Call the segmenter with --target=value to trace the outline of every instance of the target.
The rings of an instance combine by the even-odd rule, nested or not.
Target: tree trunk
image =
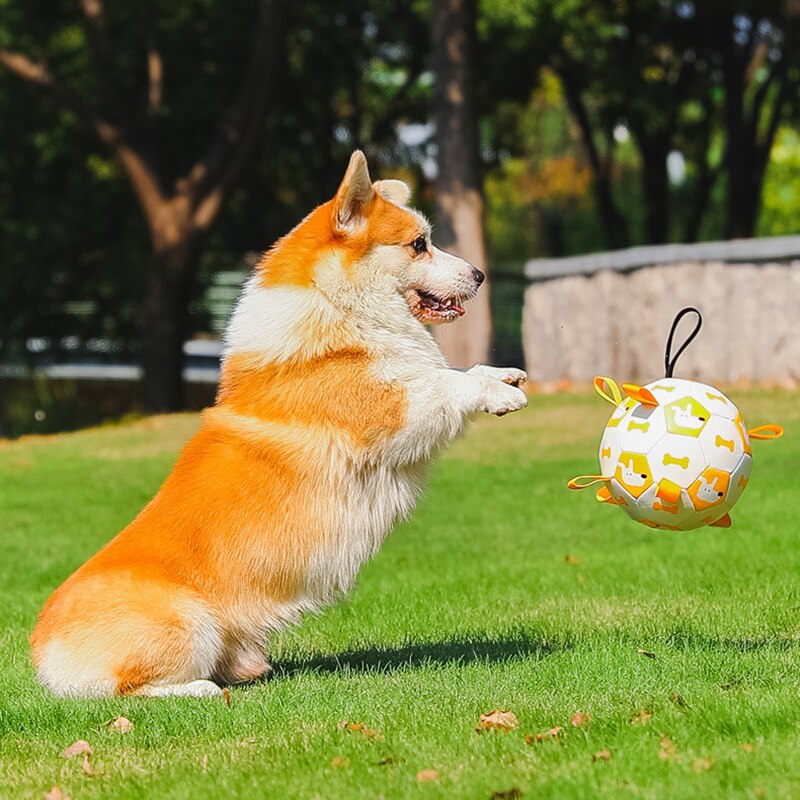
[[[488,273],[479,164],[479,133],[475,99],[474,64],[476,45],[476,0],[434,0],[432,25],[434,70],[436,75],[436,138],[438,153],[438,175],[436,183],[436,244],[467,260],[474,266]],[[489,287],[485,284],[471,303],[463,320],[436,329],[437,339],[449,363],[457,368],[487,362],[490,357],[492,330]]]
[[[726,156],[727,188],[726,204],[727,208],[726,238],[738,238],[751,236],[752,232],[747,223],[747,210],[748,198],[747,177],[749,169],[744,131],[744,71],[745,65],[731,54],[728,58],[725,67],[725,124],[727,137]]]
[[[153,243],[153,259],[149,275],[145,303],[142,336],[142,398],[145,411],[149,413],[175,412],[184,408],[183,346],[188,334],[189,306],[193,279],[202,249],[203,233],[193,225],[189,201],[183,197],[178,197],[164,203],[151,232]]]
[[[713,116],[714,111],[712,94],[708,91],[703,98],[703,117],[701,131],[698,141],[700,142],[698,164],[698,172],[690,205],[686,218],[683,241],[689,243],[695,242],[699,239],[701,225],[708,208],[712,190],[719,175],[720,167],[712,167],[709,161],[711,147]]]
[[[183,358],[183,347],[188,331],[188,309],[191,281],[197,255],[188,251],[184,246],[163,252],[155,252],[149,276],[144,311],[144,323],[141,337],[143,377],[141,386],[144,410],[148,413],[160,413],[179,411],[184,407]]]
[[[688,243],[692,243],[698,240],[701,225],[705,214],[708,208],[712,189],[717,178],[717,171],[712,169],[706,162],[701,164],[695,189],[693,193],[692,203],[686,221],[683,240]]]
[[[638,143],[642,159],[643,187],[645,214],[645,230],[647,244],[661,244],[668,241],[670,213],[669,194],[669,181],[667,167],[668,142],[664,141],[659,137],[651,139],[639,136]]]
[[[153,244],[153,261],[148,281],[142,337],[143,393],[144,408],[150,412],[177,411],[183,406],[182,349],[188,326],[188,300],[205,235],[214,221],[224,199],[254,150],[268,94],[275,81],[275,54],[279,33],[279,0],[260,0],[250,61],[233,104],[220,119],[216,136],[186,175],[167,185],[157,166],[158,141],[155,120],[162,101],[163,69],[152,18],[148,20],[147,52],[149,139],[144,147],[132,126],[113,122],[119,115],[115,109],[97,108],[61,82],[46,64],[0,46],[0,63],[27,82],[44,88],[79,119],[81,123],[115,158],[128,179],[148,223]],[[108,75],[107,59],[111,49],[106,32],[102,0],[81,3],[88,28],[96,80],[103,84]]]
[[[619,249],[629,246],[629,236],[625,220],[617,207],[612,194],[610,167],[612,152],[610,148],[606,157],[602,157],[596,143],[588,110],[583,100],[580,87],[572,66],[564,55],[556,58],[554,67],[561,80],[568,106],[578,125],[592,172],[592,187],[597,211],[605,238],[609,249]]]

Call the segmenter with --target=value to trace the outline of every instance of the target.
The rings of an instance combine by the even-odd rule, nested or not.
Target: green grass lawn
[[[800,550],[797,540],[800,499],[800,395],[783,392],[731,392],[749,424],[783,422],[788,435],[778,443],[757,443],[752,483],[733,513],[734,528],[658,534],[632,522],[622,512],[564,488],[568,477],[596,470],[595,452],[608,407],[594,395],[534,397],[527,411],[503,419],[483,419],[433,468],[430,485],[411,522],[395,531],[347,601],[277,637],[270,650],[276,677],[265,684],[231,690],[229,702],[195,699],[78,701],[55,700],[35,683],[26,639],[44,599],[67,575],[129,521],[157,488],[198,419],[188,415],[0,445],[0,797],[40,798],[56,784],[74,800],[105,797],[202,798],[621,798],[800,797]],[[497,708],[514,710],[520,726],[508,732],[474,732],[481,714]],[[59,752],[78,738],[91,743],[93,776],[85,775],[80,758],[64,759]],[[104,725],[119,714],[131,719],[135,729],[122,736]],[[560,726],[559,742],[525,737]],[[343,719],[380,732],[380,737],[338,726]],[[574,727],[570,720],[578,711],[589,715],[588,727]],[[436,771],[434,779],[418,781],[420,771]]]

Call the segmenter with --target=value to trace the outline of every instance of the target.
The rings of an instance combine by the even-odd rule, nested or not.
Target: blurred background
[[[707,380],[794,383],[800,367],[796,330],[800,301],[800,0],[719,1],[667,0],[354,0],[241,0],[235,4],[209,0],[0,0],[0,437],[70,429],[129,414],[201,407],[213,400],[222,332],[242,281],[261,252],[335,191],[353,148],[366,151],[374,178],[400,177],[414,186],[414,203],[434,219],[437,245],[457,252],[490,272],[488,287],[462,322],[443,333],[442,345],[453,363],[526,363],[536,386],[578,385],[596,371],[625,370],[624,379],[658,371],[658,348],[679,299],[717,314],[712,358],[688,364]],[[652,329],[653,347],[641,349]]]

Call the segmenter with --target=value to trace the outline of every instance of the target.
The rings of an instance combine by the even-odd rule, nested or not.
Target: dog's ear
[[[367,206],[371,203],[374,197],[373,186],[369,175],[366,157],[362,151],[357,150],[352,153],[347,170],[334,198],[333,223],[336,230],[343,233],[351,233],[357,230],[362,224],[365,218]]]
[[[409,187],[404,181],[394,179],[377,180],[373,185],[374,190],[382,197],[386,200],[400,206],[406,206],[411,196],[411,191]]]

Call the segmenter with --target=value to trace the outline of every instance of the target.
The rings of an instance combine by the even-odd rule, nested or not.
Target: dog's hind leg
[[[226,645],[223,654],[215,668],[213,678],[224,684],[232,684],[256,681],[266,678],[272,669],[265,657],[265,647],[264,642],[243,636]]]
[[[205,696],[222,692],[210,679],[222,651],[221,626],[212,607],[194,591],[184,586],[116,573],[83,577],[64,585],[45,608],[32,638],[35,660],[40,680],[57,695],[74,696],[145,695],[152,696],[177,695]]]

